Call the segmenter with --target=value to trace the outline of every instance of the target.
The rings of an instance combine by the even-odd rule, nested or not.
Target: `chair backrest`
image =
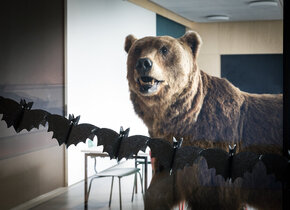
[[[112,166],[105,169],[109,169],[118,166],[116,165],[121,165],[125,163],[127,160],[119,161],[115,160],[117,159],[112,159],[112,161],[117,161],[115,162],[117,163]],[[94,160],[94,170],[97,175],[98,172],[96,168],[97,162],[97,157],[92,157]]]

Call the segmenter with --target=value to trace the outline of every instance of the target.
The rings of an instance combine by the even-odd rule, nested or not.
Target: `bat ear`
[[[78,124],[80,119],[80,115],[76,117],[74,121],[76,125],[77,124]]]
[[[20,100],[20,105],[24,107],[26,105],[26,101],[23,99]]]
[[[129,135],[130,128],[127,128],[124,132],[124,136],[126,137],[130,136]]]
[[[30,109],[32,108],[33,104],[33,102],[29,102],[28,104],[27,102],[27,108]]]
[[[175,137],[173,137],[173,142],[176,143],[177,143],[177,141]]]
[[[179,147],[181,147],[183,142],[183,138],[181,138],[179,142]]]
[[[124,132],[124,130],[123,126],[120,127],[120,131],[119,135],[120,137],[124,137],[127,138],[128,137],[130,128],[127,128]]]
[[[229,149],[232,150],[234,150],[236,148],[236,144],[234,144],[233,147],[230,145],[229,144]]]
[[[173,140],[172,146],[174,147],[172,148],[177,148],[178,146],[178,142],[174,136],[172,140]]]
[[[70,122],[74,117],[74,115],[73,114],[69,114],[68,120],[69,118]]]
[[[236,151],[236,144],[234,144],[232,148],[230,144],[229,147],[229,155],[231,156],[235,155]]]

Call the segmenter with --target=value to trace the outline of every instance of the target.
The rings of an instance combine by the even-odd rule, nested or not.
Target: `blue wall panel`
[[[186,29],[185,26],[182,25],[166,18],[157,14],[156,17],[156,30],[157,36],[161,36],[168,35],[177,38],[181,37],[185,33]]]

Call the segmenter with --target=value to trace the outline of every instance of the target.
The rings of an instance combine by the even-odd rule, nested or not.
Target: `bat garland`
[[[229,144],[229,152],[218,148],[210,148],[206,149],[190,146],[181,147],[182,139],[178,142],[174,137],[172,146],[168,141],[161,139],[153,139],[148,142],[148,146],[150,147],[152,157],[156,157],[162,167],[170,171],[170,174],[175,172],[179,169],[182,169],[186,166],[192,166],[195,161],[200,156],[204,157],[207,162],[208,168],[214,168],[217,175],[222,175],[225,180],[230,179],[233,181],[238,177],[242,177],[247,172],[252,172],[253,169],[258,162],[262,162],[265,166],[268,174],[275,174],[277,180],[282,181],[286,181],[286,171],[288,166],[288,162],[286,158],[282,156],[274,154],[267,154],[261,155],[251,152],[247,152],[247,151],[236,154],[236,144],[232,148]]]
[[[19,132],[25,129],[29,131],[34,128],[39,128],[40,123],[43,127],[46,123],[46,117],[49,113],[43,110],[39,109],[31,109],[33,105],[33,101],[28,103],[23,99],[21,99],[20,103],[18,103],[14,100],[2,97],[0,97],[0,114],[3,114],[2,120],[4,120],[7,124],[8,129],[9,127],[13,126],[16,132]]]
[[[182,169],[186,166],[188,166],[192,165],[194,161],[197,157],[202,149],[200,148],[195,147],[191,146],[185,146],[181,147],[183,139],[180,139],[178,142],[174,137],[173,139],[173,144],[171,144],[167,141],[162,139],[151,139],[148,143],[149,148],[150,146],[152,157],[156,157],[159,162],[160,166],[161,166],[165,169],[166,169],[170,170],[170,174],[178,169]]]
[[[182,138],[178,141],[173,137],[173,144],[163,139],[155,139],[140,135],[129,136],[129,128],[125,130],[121,127],[119,133],[108,128],[99,128],[94,125],[85,123],[79,125],[80,116],[69,115],[68,119],[62,116],[50,113],[40,109],[32,109],[33,102],[28,103],[22,98],[18,104],[16,101],[0,96],[0,114],[3,114],[2,120],[6,122],[8,127],[13,126],[17,133],[24,129],[29,131],[33,128],[39,128],[40,124],[44,126],[48,121],[48,132],[53,131],[53,138],[57,139],[59,145],[64,144],[68,147],[73,144],[76,145],[80,142],[86,142],[87,138],[92,140],[96,135],[98,139],[98,146],[103,145],[103,151],[108,153],[111,159],[121,160],[123,158],[127,159],[135,155],[141,150],[145,152],[148,145],[151,150],[152,157],[156,157],[162,169],[170,170],[170,174],[175,173],[178,169],[182,169],[186,166],[191,166],[198,157],[203,156],[206,160],[209,168],[215,168],[216,174],[222,175],[225,179],[230,179],[234,180],[239,177],[242,177],[244,173],[251,172],[255,165],[261,160],[264,164],[268,173],[274,173],[278,181],[286,181],[285,172],[289,166],[286,158],[282,156],[271,154],[260,155],[250,152],[241,152],[236,155],[236,145],[233,147],[229,146],[229,152],[216,148],[203,149],[191,146],[182,146]]]
[[[119,133],[107,128],[98,128],[97,126],[87,123],[79,124],[80,116],[74,117],[74,115],[69,115],[68,119],[62,116],[55,114],[50,114],[49,112],[42,110],[31,110],[33,102],[26,103],[26,100],[21,99],[20,103],[10,99],[0,96],[0,114],[3,114],[2,120],[6,122],[8,127],[13,126],[17,133],[24,129],[29,131],[33,128],[38,128],[41,123],[44,127],[47,121],[48,125],[48,132],[52,131],[53,135],[52,137],[56,139],[60,145],[65,144],[67,148],[71,145],[76,145],[80,142],[86,142],[87,138],[93,140],[94,136],[98,136],[98,145],[105,146],[103,151],[108,153],[111,159],[115,158],[119,160],[123,158],[127,159],[137,154],[140,150],[145,151],[149,137],[139,135],[131,136],[129,138],[129,128],[124,131],[122,127]]]
[[[98,139],[98,146],[103,145],[104,147],[103,151],[108,153],[111,159],[115,158],[120,161],[123,157],[127,159],[135,155],[141,150],[145,152],[147,146],[147,142],[148,142],[150,138],[145,136],[139,135],[129,136],[129,128],[124,131],[123,127],[121,127],[119,133],[107,128],[97,129],[95,133]]]
[[[78,124],[80,117],[81,116],[73,117],[75,116],[70,114],[68,119],[59,115],[53,114],[49,114],[51,115],[47,115],[48,129],[48,131],[52,131],[53,133],[53,138],[56,138],[59,144],[60,145],[64,143],[65,144],[67,148],[72,144],[76,145],[80,142],[84,142],[85,143],[87,139],[89,139],[93,140],[93,139],[95,135],[93,131],[93,130],[97,129],[97,127],[91,124]]]
[[[50,114],[49,112],[39,109],[32,110],[33,101],[28,103],[22,98],[19,103],[11,99],[0,97],[0,114],[3,114],[2,120],[3,120],[7,123],[7,127],[13,126],[16,132],[18,133],[24,129],[29,131],[33,128],[39,128],[39,124],[45,126],[48,121],[48,131],[53,131],[53,138],[56,138],[60,146],[63,142],[68,147],[73,144],[75,145],[80,142],[85,142],[89,137],[92,141],[95,135],[92,130],[97,128],[96,126],[89,124],[78,124],[80,116],[75,118],[74,115],[69,115],[68,119],[62,116],[54,114]]]

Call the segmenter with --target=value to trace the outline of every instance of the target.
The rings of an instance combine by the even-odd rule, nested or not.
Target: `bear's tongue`
[[[141,85],[140,88],[140,92],[143,93],[152,93],[156,91],[157,89],[157,83],[152,84],[154,85],[147,84],[145,85]]]
[[[140,92],[145,93],[152,93],[156,91],[158,86],[159,81],[154,79],[154,78],[146,76],[142,77],[141,76],[139,80],[140,86]]]

